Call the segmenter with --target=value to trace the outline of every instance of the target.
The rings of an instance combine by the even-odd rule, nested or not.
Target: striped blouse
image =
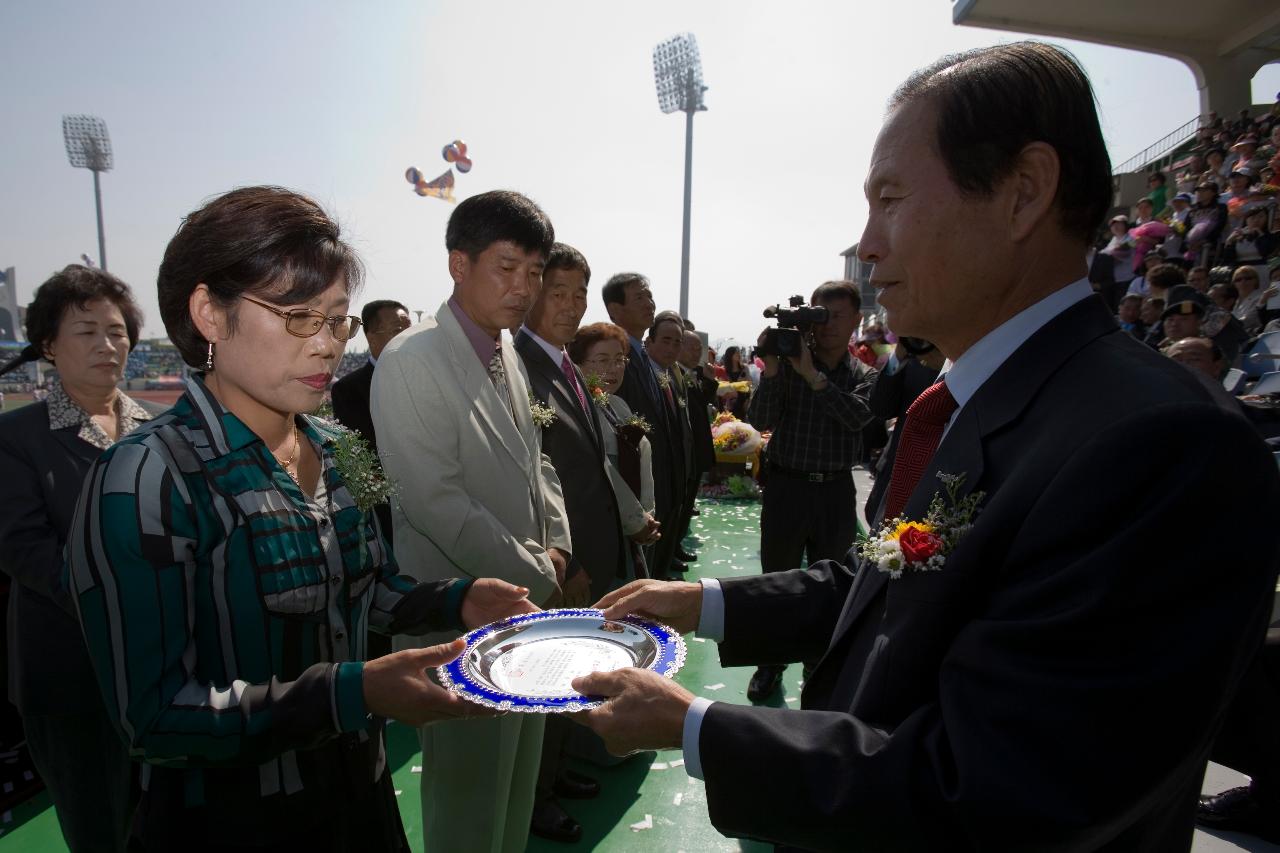
[[[130,744],[134,757],[145,761],[144,784],[162,767],[180,768],[188,806],[204,804],[207,786],[240,786],[243,800],[330,786],[326,780],[308,778],[307,769],[330,765],[311,754],[346,738],[365,744],[377,737],[368,783],[381,777],[384,762],[378,726],[366,713],[362,681],[367,626],[384,633],[418,633],[460,627],[460,605],[468,585],[457,580],[418,584],[400,574],[380,535],[374,515],[360,512],[344,485],[332,457],[333,427],[302,415],[297,427],[321,454],[322,480],[317,499],[308,498],[278,464],[264,443],[235,416],[224,410],[198,377],[192,377],[177,405],[105,451],[87,477],[66,551],[80,620],[109,715]]]

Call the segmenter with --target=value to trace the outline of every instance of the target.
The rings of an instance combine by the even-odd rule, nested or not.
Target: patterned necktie
[[[908,408],[902,428],[903,432],[894,461],[885,507],[884,518],[888,520],[899,516],[936,451],[949,420],[958,407],[958,403],[951,394],[944,381],[940,381],[925,390]]]
[[[586,400],[571,362],[566,352],[562,357],[561,368],[565,375],[570,387],[574,390],[583,412],[589,415]]]
[[[488,374],[500,399],[512,415],[513,420],[515,420],[513,406],[506,377],[505,368],[502,357],[502,350],[501,341],[497,341],[495,346],[495,350],[488,364]]]

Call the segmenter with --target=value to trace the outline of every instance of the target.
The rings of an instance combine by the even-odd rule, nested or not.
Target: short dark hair
[[[570,358],[575,364],[581,364],[588,349],[601,340],[616,340],[620,345],[624,354],[630,351],[630,339],[625,330],[615,324],[604,322],[599,322],[580,327],[574,338],[567,347]]]
[[[73,305],[84,310],[91,301],[105,299],[115,304],[123,316],[131,349],[137,345],[143,316],[128,285],[115,276],[101,269],[73,264],[54,274],[36,289],[33,300],[26,308],[25,319],[26,338],[40,357],[45,357],[45,349],[57,336],[68,309]]]
[[[631,272],[622,272],[614,275],[607,281],[602,290],[602,296],[605,304],[626,304],[626,286],[634,282],[640,282],[646,286],[650,285],[647,277],[639,273]]]
[[[1201,265],[1196,266],[1192,267],[1188,270],[1188,275],[1192,272],[1203,272],[1208,278],[1209,272],[1209,268],[1205,266]]]
[[[339,225],[313,200],[295,191],[273,186],[254,186],[236,189],[215,198],[186,216],[167,246],[158,274],[157,289],[161,314],[168,336],[188,365],[199,367],[205,362],[207,342],[197,330],[189,312],[189,298],[199,284],[206,284],[214,302],[228,311],[234,329],[237,298],[250,293],[272,304],[285,305],[304,303],[324,292],[341,275],[349,295],[358,290],[363,280],[363,266],[353,249],[342,240]]]
[[[1182,269],[1175,265],[1166,263],[1162,263],[1146,272],[1146,279],[1149,284],[1158,288],[1167,289],[1186,282],[1186,277]]]
[[[398,301],[386,299],[370,301],[361,308],[361,323],[366,333],[373,328],[379,314],[384,310],[388,309],[403,310],[408,313],[407,307]]]
[[[662,323],[669,322],[675,323],[680,330],[682,337],[684,330],[684,325],[683,320],[677,311],[669,310],[664,310],[656,313],[653,321],[647,335],[648,338],[653,338],[656,334],[659,327]]]
[[[544,258],[548,256],[555,241],[554,229],[548,216],[535,202],[518,192],[507,190],[494,190],[470,197],[460,203],[450,216],[446,230],[445,242],[448,251],[461,251],[474,260],[495,242],[509,241],[526,251],[539,252]]]
[[[585,256],[575,248],[567,244],[556,242],[552,246],[547,258],[543,274],[557,269],[569,271],[581,271],[584,276],[584,283],[589,284],[591,276],[591,271]]]
[[[1032,142],[1044,142],[1056,150],[1060,164],[1056,201],[1062,228],[1087,242],[1111,205],[1112,187],[1110,161],[1101,132],[1093,92],[1087,76],[1073,56],[1064,49],[1039,42],[1025,41],[951,54],[912,74],[890,98],[891,110],[921,98],[930,97],[938,109],[934,144],[953,182],[963,194],[987,197],[1008,174],[1022,150]]]
[[[842,280],[844,281],[828,281],[820,285],[814,290],[810,300],[811,304],[815,304],[835,299],[847,299],[852,305],[854,311],[861,311],[861,300],[857,284],[852,281]]]
[[[1147,177],[1148,180],[1158,180],[1163,185],[1167,183],[1167,179],[1164,172],[1158,170],[1151,173]]]

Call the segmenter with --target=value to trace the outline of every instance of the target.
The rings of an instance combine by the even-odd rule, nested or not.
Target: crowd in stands
[[[1096,245],[1089,269],[1092,284],[1115,312],[1120,325],[1134,337],[1167,354],[1184,354],[1188,347],[1175,345],[1186,339],[1203,339],[1211,348],[1214,379],[1227,381],[1233,391],[1243,390],[1232,368],[1253,380],[1278,368],[1270,353],[1279,348],[1272,333],[1280,331],[1280,179],[1280,99],[1274,108],[1258,117],[1245,110],[1233,121],[1209,113],[1187,151],[1169,167],[1175,178],[1171,187],[1165,171],[1151,171],[1146,177],[1148,193],[1135,201],[1130,211],[1114,214]]]

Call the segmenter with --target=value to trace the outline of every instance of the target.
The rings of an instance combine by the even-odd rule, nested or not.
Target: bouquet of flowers
[[[712,430],[714,447],[718,452],[742,455],[751,455],[762,445],[761,434],[749,424],[735,419]]]
[[[729,411],[722,411],[717,414],[711,424],[713,431],[717,428],[729,422],[735,422],[740,420]]]

